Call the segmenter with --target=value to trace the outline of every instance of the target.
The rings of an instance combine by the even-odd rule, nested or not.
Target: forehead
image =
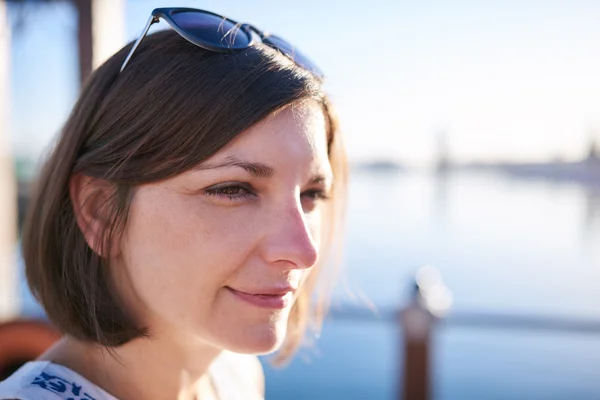
[[[240,134],[226,146],[207,161],[220,161],[232,156],[251,159],[268,161],[275,164],[309,166],[313,169],[330,169],[328,157],[326,121],[322,107],[316,101],[309,101],[288,106],[269,116]]]

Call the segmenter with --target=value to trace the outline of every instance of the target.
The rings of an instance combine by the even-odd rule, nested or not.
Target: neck
[[[85,343],[68,337],[63,339],[42,356],[42,359],[62,365],[73,370],[111,394],[121,400],[152,400],[157,399],[198,400],[213,399],[217,397],[208,374],[210,366],[220,354],[221,350],[193,339],[184,341],[170,341],[158,338],[134,340],[122,346],[107,350],[94,344]]]

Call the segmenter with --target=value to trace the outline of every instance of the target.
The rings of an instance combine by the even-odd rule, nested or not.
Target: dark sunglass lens
[[[194,11],[184,11],[171,14],[171,19],[182,29],[202,42],[218,47],[236,49],[243,49],[249,46],[250,42],[250,37],[233,22],[220,16]]]
[[[277,36],[273,35],[270,35],[263,39],[264,43],[276,48],[289,57],[302,67],[321,77],[323,76],[322,71],[307,57],[303,54],[294,46],[287,41]]]

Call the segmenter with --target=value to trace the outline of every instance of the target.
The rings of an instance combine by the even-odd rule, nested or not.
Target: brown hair
[[[132,44],[127,45],[96,70],[87,82],[40,174],[25,224],[22,242],[28,282],[33,293],[43,306],[52,322],[64,333],[83,340],[96,342],[105,346],[116,346],[147,334],[145,328],[138,326],[119,299],[111,281],[106,254],[110,254],[110,240],[120,234],[126,225],[131,196],[137,186],[169,178],[189,169],[211,156],[247,128],[285,106],[309,99],[315,99],[322,105],[327,124],[330,159],[334,173],[334,190],[325,237],[333,239],[345,188],[346,171],[344,151],[329,101],[322,91],[320,80],[278,52],[264,45],[256,45],[237,53],[221,54],[204,50],[186,41],[172,31],[162,31],[146,37],[123,72],[119,73],[120,67]],[[91,249],[78,225],[69,192],[69,181],[76,173],[108,181],[114,190],[99,212],[110,221],[96,252]],[[299,345],[308,324],[319,327],[326,298],[313,304],[317,270],[308,280],[290,314],[288,336],[280,351],[281,358],[288,358]],[[331,240],[324,240],[322,250],[331,248]],[[320,265],[328,259],[321,256]]]

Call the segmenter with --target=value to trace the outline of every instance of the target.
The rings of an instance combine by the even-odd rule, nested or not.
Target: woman
[[[280,360],[288,359],[300,344],[306,325],[318,324],[324,301],[322,297],[313,305],[317,274],[327,258],[323,250],[331,250],[345,183],[345,156],[328,100],[322,91],[322,79],[318,69],[281,39],[201,10],[157,8],[139,41],[122,49],[94,72],[83,90],[42,172],[23,236],[23,249],[29,286],[64,337],[37,361],[28,363],[0,385],[0,399],[251,399],[264,397],[262,370],[255,355],[279,351]],[[166,19],[173,29],[146,36],[150,24]]]

